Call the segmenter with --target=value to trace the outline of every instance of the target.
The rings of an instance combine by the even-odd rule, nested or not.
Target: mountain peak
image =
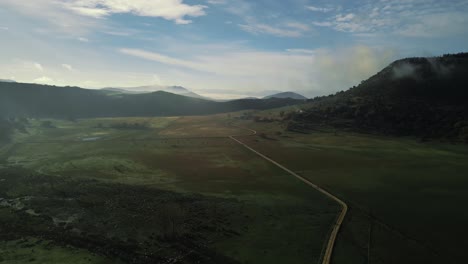
[[[208,100],[212,100],[211,99],[200,95],[193,92],[181,86],[172,86],[152,85],[146,86],[133,87],[123,88],[105,88],[101,90],[117,93],[124,94],[137,94],[152,93],[162,91],[174,94],[190,97]]]
[[[304,96],[294,92],[288,91],[290,92],[283,92],[270,95],[263,98],[263,99],[278,98],[286,99],[287,98],[299,100],[306,100],[308,99]]]
[[[181,91],[182,93],[182,91],[185,92],[190,92],[189,90],[181,86],[168,86],[166,89]]]

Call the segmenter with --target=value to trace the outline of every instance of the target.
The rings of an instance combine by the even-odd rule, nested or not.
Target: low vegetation
[[[0,151],[1,162],[0,173],[0,234],[10,253],[2,257],[8,262],[23,252],[20,243],[15,250],[14,241],[25,239],[41,240],[51,244],[51,253],[69,247],[83,250],[80,259],[97,256],[109,262],[120,261],[127,263],[259,263],[286,262],[291,263],[316,262],[321,258],[322,250],[338,208],[334,203],[290,176],[254,155],[230,139],[229,135],[246,135],[251,133],[238,128],[225,125],[230,121],[224,115],[204,117],[90,119],[73,121],[55,120],[31,120],[24,137],[17,137]],[[115,129],[112,124],[131,124],[146,123],[145,129]],[[54,127],[42,126],[44,122],[50,123]],[[40,258],[34,252],[30,258]]]
[[[281,131],[282,122],[265,123],[239,120],[237,124],[258,130],[258,136],[240,138],[246,143],[341,198],[349,205],[350,210],[338,239],[333,263],[413,263],[459,263],[464,261],[466,255],[463,249],[467,246],[465,238],[468,234],[465,230],[464,224],[468,219],[460,210],[468,200],[465,190],[468,186],[468,180],[465,176],[468,166],[468,151],[464,144],[455,144],[431,142],[422,143],[412,139],[354,133],[334,128],[316,130],[307,134],[288,131],[278,134],[274,131]]]

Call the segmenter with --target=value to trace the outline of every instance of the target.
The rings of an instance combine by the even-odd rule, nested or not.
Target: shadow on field
[[[210,248],[210,244],[218,239],[234,236],[240,231],[233,228],[230,223],[234,218],[236,222],[247,221],[242,215],[242,203],[232,199],[210,197],[196,194],[184,194],[136,186],[104,183],[94,180],[73,180],[44,175],[39,175],[27,170],[16,168],[1,169],[2,184],[0,186],[0,234],[4,240],[11,241],[30,237],[51,241],[55,244],[85,249],[93,253],[113,259],[119,259],[127,263],[185,263],[184,259],[191,263],[237,263],[230,258],[220,255]]]

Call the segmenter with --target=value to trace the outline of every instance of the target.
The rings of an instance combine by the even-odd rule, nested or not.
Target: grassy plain
[[[67,263],[86,264],[90,263],[107,264],[115,263],[117,262],[112,262],[105,258],[100,256],[94,255],[86,250],[75,248],[68,246],[57,246],[53,241],[45,241],[32,238],[23,238],[18,240],[4,241],[0,241],[0,263],[29,263],[33,264],[52,263]]]
[[[130,118],[95,119],[71,121],[47,120],[31,120],[27,134],[17,134],[14,142],[0,150],[0,227],[2,258],[3,263],[20,263],[26,256],[44,263],[54,263],[54,257],[43,257],[46,253],[51,256],[72,254],[67,263],[105,263],[119,260],[125,263],[318,263],[331,225],[336,216],[338,206],[309,187],[258,157],[227,137],[231,135],[245,135],[251,132],[226,125],[227,115],[204,117]],[[27,251],[15,241],[41,241],[34,251]]]
[[[392,138],[323,129],[307,134],[287,132],[284,123],[271,120],[280,119],[278,111],[262,112],[270,121],[261,122],[240,119],[246,112],[203,117],[136,118],[88,119],[74,122],[51,120],[52,126],[43,124],[45,120],[32,120],[27,134],[16,134],[15,143],[2,148],[0,154],[0,208],[1,260],[5,263],[21,263],[27,258],[34,262],[53,263],[56,258],[70,259],[71,263],[113,263],[117,260],[136,263],[318,263],[338,206],[298,181],[227,138],[232,135],[331,192],[348,203],[350,210],[337,240],[332,263],[462,263],[465,259],[468,233],[464,227],[468,217],[463,208],[468,199],[467,187],[468,153],[466,146],[432,142],[422,144],[412,139]],[[255,137],[242,128],[226,125],[230,122],[259,131]],[[296,111],[285,107],[283,111]]]
[[[464,145],[432,142],[420,143],[413,139],[384,137],[323,129],[305,134],[284,131],[284,124],[280,122],[267,122],[237,121],[237,124],[257,130],[261,136],[240,138],[247,144],[274,159],[336,195],[349,204],[350,211],[338,238],[333,263],[461,263],[467,260],[468,230],[465,226],[468,221],[468,215],[464,210],[468,201],[468,176],[468,148]]]

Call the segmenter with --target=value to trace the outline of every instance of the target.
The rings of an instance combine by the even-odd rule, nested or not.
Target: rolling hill
[[[423,58],[410,58],[396,61],[356,87],[329,96],[316,98],[309,101],[309,107],[304,113],[296,114],[290,125],[291,130],[305,130],[312,129],[320,125],[327,125],[366,132],[400,136],[415,136],[424,139],[432,138],[468,141],[468,79],[468,52],[452,55],[445,55],[441,57]]]
[[[280,92],[282,93],[278,93],[264,97],[263,99],[278,98],[289,98],[299,100],[307,100],[307,98],[306,97],[294,92]]]
[[[125,88],[104,88],[100,90],[112,95],[127,94],[141,94],[150,93],[158,91],[162,91],[179,95],[196,98],[211,100],[210,98],[202,96],[187,89],[183,87],[179,86],[167,86],[153,85],[148,86],[133,87]]]
[[[225,102],[217,102],[174,94],[162,91],[140,94],[128,94],[110,95],[99,90],[92,90],[75,87],[62,87],[20,83],[10,83],[0,82],[0,117],[35,117],[68,118],[106,117],[147,116],[162,116],[195,115],[213,114],[250,109],[269,109],[299,103],[295,99],[279,99],[257,100],[244,99]]]

